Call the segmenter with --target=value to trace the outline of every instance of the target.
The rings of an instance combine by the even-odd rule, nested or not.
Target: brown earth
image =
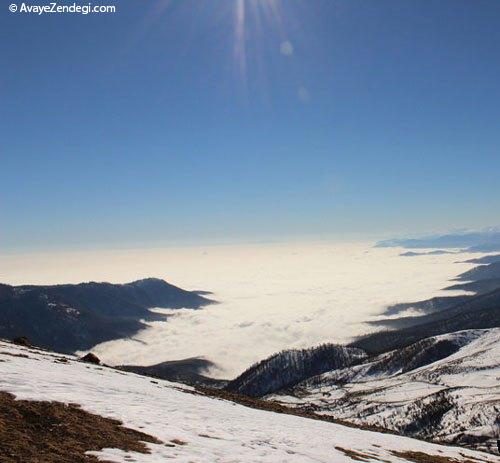
[[[335,446],[335,449],[343,453],[350,458],[355,461],[366,462],[375,462],[390,463],[385,460],[381,460],[368,453],[363,453],[351,450],[352,449],[346,449],[339,446]]]
[[[462,459],[458,460],[453,458],[446,457],[438,455],[430,455],[423,452],[411,451],[390,451],[393,455],[412,463],[471,463],[486,462],[486,460],[476,459],[471,460],[469,459],[464,460]],[[354,461],[367,462],[383,462],[388,463],[387,460],[380,460],[377,456],[370,453],[362,453],[337,446],[334,448],[343,453]]]
[[[125,427],[117,420],[106,418],[86,412],[73,403],[68,405],[58,402],[42,402],[22,400],[15,400],[13,395],[0,391],[0,462],[5,463],[94,463],[99,461],[95,456],[85,455],[86,451],[96,451],[106,448],[117,448],[126,451],[149,453],[144,442],[159,443],[154,437]]]
[[[455,463],[459,462],[462,463],[474,463],[487,461],[480,459],[473,459],[459,460],[442,456],[432,455],[427,454],[422,452],[410,451],[392,451],[391,453],[396,456],[405,459],[410,462],[417,463]]]

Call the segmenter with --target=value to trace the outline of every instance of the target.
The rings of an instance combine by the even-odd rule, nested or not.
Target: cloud
[[[422,256],[417,261],[399,256],[400,248],[372,248],[372,243],[296,243],[292,244],[267,244],[127,250],[2,256],[4,280],[15,283],[52,283],[90,281],[125,282],[148,276],[159,277],[186,289],[215,291],[213,297],[222,303],[199,310],[184,309],[165,311],[170,315],[167,321],[150,323],[147,329],[137,334],[133,340],[127,339],[107,342],[93,349],[106,363],[143,365],[191,357],[204,357],[217,363],[222,369],[210,372],[217,377],[233,377],[253,363],[282,349],[308,347],[324,342],[346,342],[358,335],[373,329],[362,322],[378,317],[388,304],[423,299],[439,295],[449,279],[470,268],[474,265],[454,262],[470,257],[452,255]]]

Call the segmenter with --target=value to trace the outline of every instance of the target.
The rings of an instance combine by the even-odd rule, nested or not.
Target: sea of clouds
[[[346,342],[375,328],[363,322],[380,317],[386,306],[394,303],[420,300],[444,294],[442,290],[449,280],[474,265],[458,262],[477,255],[468,253],[401,257],[399,248],[375,248],[369,243],[321,243],[262,244],[60,253],[4,256],[3,263],[7,273],[1,280],[12,284],[96,281],[124,282],[151,276],[162,278],[185,289],[210,291],[218,303],[196,311],[187,309],[163,311],[172,315],[164,322],[154,322],[133,338],[106,342],[92,350],[107,363],[149,365],[168,360],[203,357],[215,362],[220,367],[209,372],[214,377],[231,378],[255,362],[285,348],[309,347],[324,342]]]

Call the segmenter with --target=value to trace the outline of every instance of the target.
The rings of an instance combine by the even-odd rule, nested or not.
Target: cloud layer
[[[345,342],[371,329],[363,322],[380,314],[388,304],[428,298],[439,294],[450,278],[473,266],[455,261],[465,259],[468,255],[436,255],[422,256],[418,260],[399,257],[400,249],[373,248],[368,244],[321,244],[288,244],[150,249],[91,253],[53,254],[49,256],[32,256],[28,259],[7,258],[8,281],[14,283],[37,283],[97,280],[122,282],[149,276],[156,276],[187,289],[209,290],[220,303],[197,311],[190,310],[166,311],[172,314],[166,322],[154,322],[132,340],[121,340],[104,343],[92,349],[107,362],[148,365],[163,361],[198,356],[207,358],[217,363],[221,369],[210,373],[218,377],[233,377],[254,362],[284,348],[306,347],[323,342]]]

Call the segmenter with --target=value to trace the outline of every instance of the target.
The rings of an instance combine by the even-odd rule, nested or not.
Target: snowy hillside
[[[227,384],[226,389],[230,391],[253,397],[261,397],[265,395],[295,384],[304,379],[332,370],[346,367],[357,363],[367,355],[362,350],[333,344],[324,344],[310,349],[290,349],[278,353],[253,365],[239,376]]]
[[[105,449],[95,453],[101,459],[114,462],[158,462],[162,461],[191,462],[312,462],[339,463],[357,461],[412,462],[500,462],[500,457],[454,447],[447,447],[393,435],[361,430],[321,421],[244,407],[228,401],[216,399],[199,394],[190,387],[80,362],[73,357],[28,349],[0,342],[0,390],[12,393],[19,399],[44,400],[79,403],[85,411],[121,420],[128,427],[156,437],[162,443],[147,443],[150,454],[112,449]]]
[[[290,391],[267,397],[280,403],[313,411],[360,424],[378,425],[408,435],[485,449],[496,448],[492,424],[500,412],[500,328],[485,330],[469,330],[428,338],[406,348],[390,352],[357,366],[328,372],[302,382]]]

